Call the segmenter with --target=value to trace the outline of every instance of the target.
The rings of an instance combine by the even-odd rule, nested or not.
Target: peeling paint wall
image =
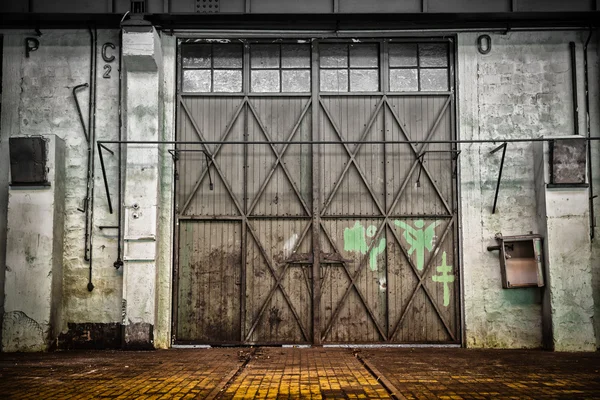
[[[116,230],[98,228],[105,225],[116,225],[116,215],[109,215],[99,163],[96,159],[96,175],[94,197],[93,253],[94,261],[93,282],[96,288],[91,292],[87,291],[88,265],[83,259],[85,215],[77,210],[83,206],[86,184],[86,158],[87,146],[72,95],[73,86],[89,82],[90,52],[90,34],[85,30],[43,30],[39,48],[26,59],[23,45],[25,37],[32,36],[32,32],[5,31],[2,124],[3,136],[55,134],[66,142],[66,191],[63,271],[64,281],[64,292],[59,296],[64,306],[62,330],[67,330],[67,322],[119,322],[121,295],[121,273],[112,267],[116,254]],[[116,139],[118,126],[118,31],[99,30],[98,35],[98,52],[96,138],[101,139]],[[104,42],[113,42],[117,48],[113,53],[117,58],[111,65],[112,71],[110,79],[103,79],[104,69],[100,51]],[[116,157],[106,156],[106,165],[114,204],[117,187],[116,176]],[[88,124],[88,88],[78,92],[84,120]]]
[[[533,144],[529,143],[508,144],[496,214],[491,214],[500,162],[501,153],[488,154],[496,145],[462,145],[461,163],[462,241],[466,346],[472,347],[493,347],[510,348],[542,346],[542,290],[535,288],[504,290],[502,286],[497,252],[487,252],[487,246],[495,244],[494,235],[501,232],[505,236],[540,232],[536,216],[533,151]],[[493,50],[485,56],[477,52],[476,39],[483,32],[459,34],[458,50],[459,107],[460,139],[498,139],[498,144],[502,144],[502,139],[547,136],[573,135],[573,117],[571,71],[569,41],[575,41],[577,48],[579,105],[584,104],[583,83],[583,42],[587,37],[587,32],[510,32],[506,35],[491,34]],[[591,109],[592,118],[597,119],[597,87]],[[590,48],[590,60],[597,65],[596,45]],[[585,126],[585,113],[580,112],[579,125],[582,133]],[[589,76],[597,81],[597,67]],[[581,245],[590,246],[589,240]],[[574,269],[573,278],[578,276]]]
[[[77,210],[83,207],[86,189],[87,145],[72,93],[73,87],[85,83],[90,84],[90,33],[86,30],[42,30],[39,49],[26,58],[23,44],[26,37],[34,36],[32,31],[8,31],[4,31],[2,122],[0,149],[4,155],[8,151],[7,140],[8,136],[25,135],[56,134],[66,142],[66,155],[64,256],[62,263],[64,289],[58,297],[64,308],[60,330],[64,338],[77,337],[81,343],[81,330],[96,329],[98,335],[103,331],[113,331],[113,325],[122,321],[123,279],[123,268],[115,269],[113,264],[117,257],[117,220],[117,198],[118,182],[117,145],[108,145],[115,155],[104,152],[104,159],[114,212],[110,215],[96,146],[94,146],[94,173],[92,245],[93,269],[92,273],[93,291],[88,291],[89,262],[84,261],[84,244],[85,214]],[[119,118],[119,30],[98,30],[97,49],[96,140],[118,140]],[[161,321],[154,332],[160,347],[168,347],[170,342],[171,262],[172,162],[169,156],[160,159],[161,184],[162,188],[158,219],[161,239],[158,251],[160,266],[157,271],[158,283],[148,290],[154,294],[157,289],[156,311]],[[175,38],[165,38],[165,48],[169,49],[170,67],[160,74],[163,83],[161,100],[166,99],[161,109],[164,114],[160,135],[166,139],[172,138],[174,121]],[[89,87],[77,92],[85,125],[89,131],[88,110]],[[116,56],[112,62],[105,62],[102,57],[102,46],[110,41],[116,48],[107,48],[106,56]],[[8,168],[2,168],[0,182],[3,192],[8,182]],[[115,339],[102,342],[96,337],[93,342],[114,345]],[[3,165],[8,165],[8,157],[0,157]],[[0,210],[5,201],[0,194]],[[124,145],[123,160],[128,154]],[[6,213],[0,212],[0,218],[6,218]],[[0,263],[4,272],[4,259]]]

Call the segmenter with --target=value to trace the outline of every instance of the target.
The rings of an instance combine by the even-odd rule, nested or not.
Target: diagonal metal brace
[[[452,153],[452,159],[453,161],[457,160],[461,152],[461,150],[451,149],[449,150],[427,150],[423,152],[417,156],[417,160],[419,161],[420,167],[416,181],[417,187],[420,187],[420,181],[421,173],[424,168],[424,161],[423,159],[426,153]]]
[[[179,152],[199,152],[204,154],[206,159],[207,171],[209,179],[209,189],[212,191],[214,188],[211,172],[210,174],[210,166],[214,157],[209,154],[206,150],[202,149],[168,149],[169,155],[170,153],[174,162],[179,161]]]
[[[497,201],[498,197],[500,184],[502,175],[507,145],[507,142],[505,142],[491,151],[490,150],[490,154],[495,154],[498,150],[503,149],[502,154],[499,172],[497,182],[494,200],[492,212],[492,214],[494,214],[496,210]]]
[[[99,158],[100,160],[103,177],[104,184],[106,192],[107,200],[110,214],[113,214],[113,210],[112,203],[109,190],[108,182],[106,172],[103,155],[102,150],[103,149],[107,150],[112,156],[115,153],[104,145],[98,142],[97,144],[99,153]]]

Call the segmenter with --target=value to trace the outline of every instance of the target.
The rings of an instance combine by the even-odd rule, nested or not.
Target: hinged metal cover
[[[47,149],[46,140],[42,137],[15,137],[9,138],[9,142],[11,181],[11,186],[25,186],[42,185],[46,186],[50,185],[47,179]]]

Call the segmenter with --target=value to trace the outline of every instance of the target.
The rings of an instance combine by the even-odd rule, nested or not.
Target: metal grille
[[[456,220],[456,150],[453,144],[390,144],[401,140],[450,140],[454,138],[454,91],[390,92],[389,40],[371,41],[379,51],[376,66],[368,66],[376,71],[378,93],[321,92],[319,50],[332,44],[312,42],[311,93],[253,93],[251,89],[251,42],[244,43],[242,94],[191,93],[183,91],[185,75],[180,78],[178,105],[178,141],[198,141],[201,146],[181,145],[177,148],[177,217],[178,251],[175,269],[175,338],[178,343],[413,343],[418,342],[457,343],[460,339]],[[453,88],[451,41],[439,41],[445,52],[449,88]],[[352,56],[348,44],[343,44],[351,56],[346,71],[352,70]],[[313,141],[329,144],[306,144]]]
[[[196,0],[196,12],[201,13],[214,13],[219,12],[220,5],[219,0]]]

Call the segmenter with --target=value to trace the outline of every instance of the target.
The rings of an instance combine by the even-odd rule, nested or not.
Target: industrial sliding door
[[[447,40],[384,40],[263,42],[182,40],[179,49],[178,110],[177,141],[185,142],[175,150],[177,177],[175,292],[174,296],[174,334],[176,343],[233,344],[338,343],[458,343],[460,336],[456,219],[456,149],[452,143],[430,143],[454,139],[454,91],[452,42]],[[393,142],[409,140],[424,142],[410,145]]]

